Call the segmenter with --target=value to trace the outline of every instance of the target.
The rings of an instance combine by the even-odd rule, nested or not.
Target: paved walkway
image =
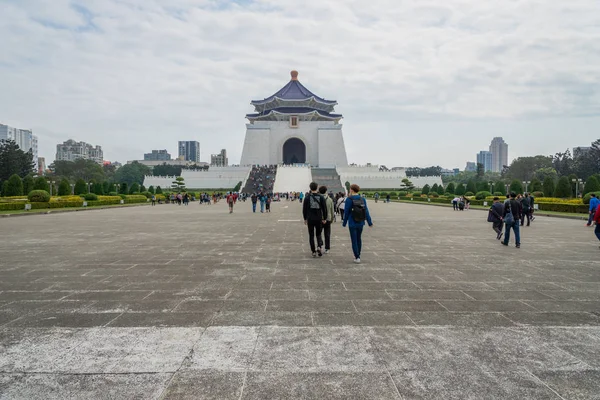
[[[483,212],[456,212],[443,208],[401,204],[370,204],[376,227],[366,231],[362,265],[353,265],[347,230],[334,226],[333,253],[318,260],[311,259],[298,203],[273,204],[273,214],[250,214],[250,203],[239,204],[230,216],[225,205],[180,207],[169,205],[2,219],[0,249],[0,399],[342,399],[581,399],[600,398],[600,251],[592,231],[579,221],[539,218],[523,232],[522,249],[500,246]]]

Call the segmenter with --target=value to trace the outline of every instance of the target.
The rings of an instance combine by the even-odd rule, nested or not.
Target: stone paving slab
[[[331,254],[316,260],[310,254],[297,203],[275,203],[271,214],[251,214],[249,203],[236,205],[236,212],[229,216],[225,205],[180,207],[171,205],[47,215],[1,221],[7,233],[0,245],[0,399],[338,399],[434,399],[597,398],[600,376],[600,267],[596,238],[578,221],[540,217],[523,232],[522,249],[501,247],[483,214],[401,204],[370,204],[376,227],[364,231],[363,264],[353,264],[348,232],[334,225]]]

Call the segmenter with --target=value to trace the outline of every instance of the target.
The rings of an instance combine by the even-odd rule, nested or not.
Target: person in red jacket
[[[233,213],[233,208],[236,200],[234,194],[230,192],[227,196],[226,199],[227,203],[229,207],[229,213]]]
[[[595,212],[593,220],[594,220],[596,225],[594,231],[596,236],[600,241],[600,207],[597,207]]]

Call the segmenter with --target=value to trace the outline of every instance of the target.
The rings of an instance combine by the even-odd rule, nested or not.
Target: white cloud
[[[175,153],[177,140],[200,140],[204,160],[224,146],[235,161],[239,158],[250,100],[269,96],[287,82],[289,69],[299,69],[301,81],[319,95],[339,100],[338,111],[345,113],[345,134],[350,160],[360,162],[373,161],[389,165],[438,164],[460,167],[480,149],[485,149],[494,135],[503,135],[511,145],[511,155],[548,153],[576,145],[584,145],[596,139],[600,91],[600,4],[594,0],[576,0],[567,2],[454,0],[445,2],[408,0],[337,1],[315,0],[296,1],[268,0],[227,2],[212,0],[105,0],[69,1],[26,0],[0,2],[0,55],[0,119],[6,123],[35,129],[40,136],[40,154],[52,159],[55,144],[69,137],[103,145],[107,158],[121,160],[139,158],[150,149],[166,147]],[[370,144],[361,145],[368,131]]]

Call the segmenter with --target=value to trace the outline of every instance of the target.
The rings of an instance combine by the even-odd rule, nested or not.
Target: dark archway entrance
[[[302,164],[306,163],[306,147],[303,141],[299,139],[295,138],[291,138],[286,141],[283,146],[283,164],[296,164],[298,163]]]

